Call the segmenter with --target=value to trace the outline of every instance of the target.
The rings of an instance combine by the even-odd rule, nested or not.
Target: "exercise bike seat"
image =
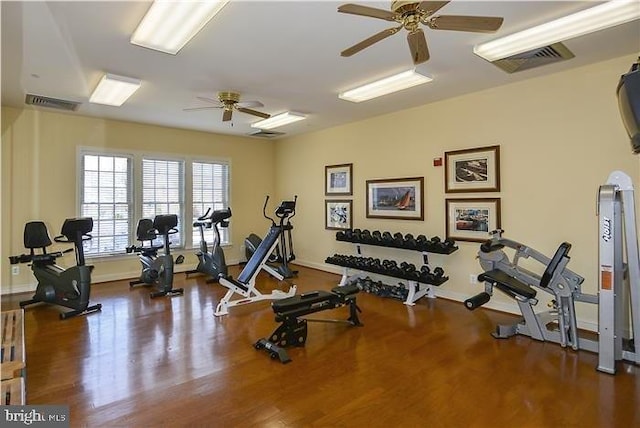
[[[178,219],[176,214],[164,214],[160,215],[156,215],[153,221],[152,227],[158,234],[163,235],[169,234],[178,224]]]
[[[482,282],[488,282],[506,294],[513,298],[519,297],[525,299],[533,299],[537,294],[535,290],[526,284],[498,269],[493,269],[495,270],[488,271],[478,275],[478,280]]]
[[[140,242],[147,241],[153,241],[157,236],[156,230],[154,229],[154,225],[152,219],[144,218],[139,220],[137,225],[136,234],[137,240],[142,241]]]
[[[53,244],[49,236],[47,228],[44,222],[40,221],[33,221],[26,223],[24,230],[24,247],[31,250],[38,248],[42,248],[43,249]]]

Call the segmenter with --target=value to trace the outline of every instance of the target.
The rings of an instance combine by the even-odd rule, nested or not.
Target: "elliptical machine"
[[[136,232],[137,238],[142,244],[139,248],[134,245],[126,248],[127,253],[139,253],[142,270],[139,280],[131,281],[130,287],[140,284],[156,287],[156,291],[150,293],[151,298],[180,294],[184,292],[183,288],[173,289],[174,260],[170,252],[169,235],[177,233],[177,215],[173,214],[156,215],[153,221],[149,219],[139,219]],[[153,242],[160,235],[164,240],[164,245],[154,246]],[[184,258],[181,254],[174,263],[179,264],[183,262]],[[164,248],[164,255],[158,255],[158,250]],[[150,241],[148,248],[144,246],[144,241]]]
[[[33,298],[19,303],[20,307],[40,302],[59,305],[73,310],[60,313],[60,320],[101,310],[101,304],[89,306],[92,266],[85,265],[83,242],[91,239],[90,233],[93,227],[93,221],[91,217],[79,218],[66,219],[62,227],[61,235],[54,238],[54,242],[65,243],[73,243],[75,247],[61,252],[47,253],[46,248],[52,244],[45,224],[41,221],[34,221],[26,223],[24,231],[24,247],[30,250],[30,254],[24,254],[10,257],[10,264],[25,263],[31,263],[31,269],[38,282]],[[55,264],[56,258],[75,250],[76,256],[76,265],[65,269]],[[36,248],[42,249],[40,254],[35,253]]]
[[[186,275],[197,273],[201,273],[213,277],[205,282],[209,283],[217,282],[220,276],[227,276],[228,271],[223,250],[220,245],[221,240],[218,226],[227,228],[230,225],[228,220],[232,215],[230,208],[220,210],[216,210],[212,212],[210,207],[203,216],[198,217],[197,221],[193,223],[193,227],[198,227],[200,232],[200,251],[196,254],[199,261],[196,269],[187,271]],[[204,228],[208,229],[213,228],[214,232],[214,239],[211,252],[209,252],[204,233]]]
[[[275,209],[275,214],[279,219],[279,226],[283,228],[279,239],[279,243],[274,252],[268,260],[269,265],[285,278],[291,278],[297,276],[298,271],[293,271],[289,268],[288,263],[296,259],[293,248],[292,232],[293,226],[290,221],[296,214],[295,210],[297,199],[296,194],[293,201],[284,201]],[[244,240],[245,248],[245,256],[249,261],[262,241],[260,237],[252,233]],[[271,222],[272,227],[278,225],[274,219],[266,214],[266,209],[269,198],[267,194],[263,208],[263,216]]]

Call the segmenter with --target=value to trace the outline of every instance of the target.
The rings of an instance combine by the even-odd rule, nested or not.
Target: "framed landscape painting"
[[[477,148],[445,152],[445,193],[476,192],[496,192],[500,190],[500,145]]]
[[[381,179],[366,181],[367,189],[367,203],[366,218],[373,218],[400,219],[413,220],[424,220],[424,209],[423,205],[424,197],[424,177],[417,177],[415,178]]]

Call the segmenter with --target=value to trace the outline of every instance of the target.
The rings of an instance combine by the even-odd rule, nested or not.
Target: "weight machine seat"
[[[498,269],[493,269],[495,270],[488,271],[478,275],[478,280],[482,282],[488,282],[500,290],[512,297],[521,297],[527,299],[533,299],[536,295],[536,291],[526,284]]]
[[[61,234],[65,236],[70,242],[74,242],[78,239],[78,235],[81,237],[91,232],[93,228],[93,219],[90,217],[85,217],[81,218],[74,218],[66,219],[63,224],[61,231]]]
[[[32,221],[25,224],[24,233],[24,247],[31,250],[38,248],[45,248],[53,244],[49,236],[47,228],[44,222],[40,221]]]
[[[231,209],[229,208],[228,208],[220,210],[216,210],[212,213],[210,218],[212,223],[215,224],[219,223],[231,217],[232,216]]]
[[[176,227],[178,223],[178,219],[176,214],[162,214],[160,215],[156,215],[153,221],[152,228],[156,230],[158,234],[163,235],[167,234],[171,229]]]

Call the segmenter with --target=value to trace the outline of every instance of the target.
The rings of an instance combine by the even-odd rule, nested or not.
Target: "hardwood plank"
[[[358,328],[340,324],[310,323],[306,347],[288,350],[293,362],[283,366],[252,346],[258,338],[268,336],[277,325],[268,301],[232,308],[228,317],[214,318],[215,306],[227,289],[178,274],[174,286],[185,288],[185,296],[149,300],[147,288],[129,289],[127,281],[94,285],[91,299],[103,304],[102,312],[60,321],[56,307],[36,304],[25,311],[25,334],[29,371],[26,379],[30,404],[69,404],[72,426],[298,426],[373,427],[407,426],[452,427],[640,426],[640,367],[621,363],[616,377],[595,371],[597,355],[584,351],[578,352],[522,337],[499,341],[489,336],[496,323],[512,320],[513,316],[484,309],[468,312],[461,303],[423,298],[412,308],[398,301],[360,293],[357,298],[364,327]],[[298,266],[301,275],[294,281],[301,292],[317,289],[329,290],[337,284],[340,276]],[[312,315],[316,317],[347,318],[347,307]],[[258,288],[266,291],[278,286],[277,281],[261,273]],[[25,296],[3,297],[3,308],[14,305]],[[238,267],[231,267],[231,273],[237,276]]]

